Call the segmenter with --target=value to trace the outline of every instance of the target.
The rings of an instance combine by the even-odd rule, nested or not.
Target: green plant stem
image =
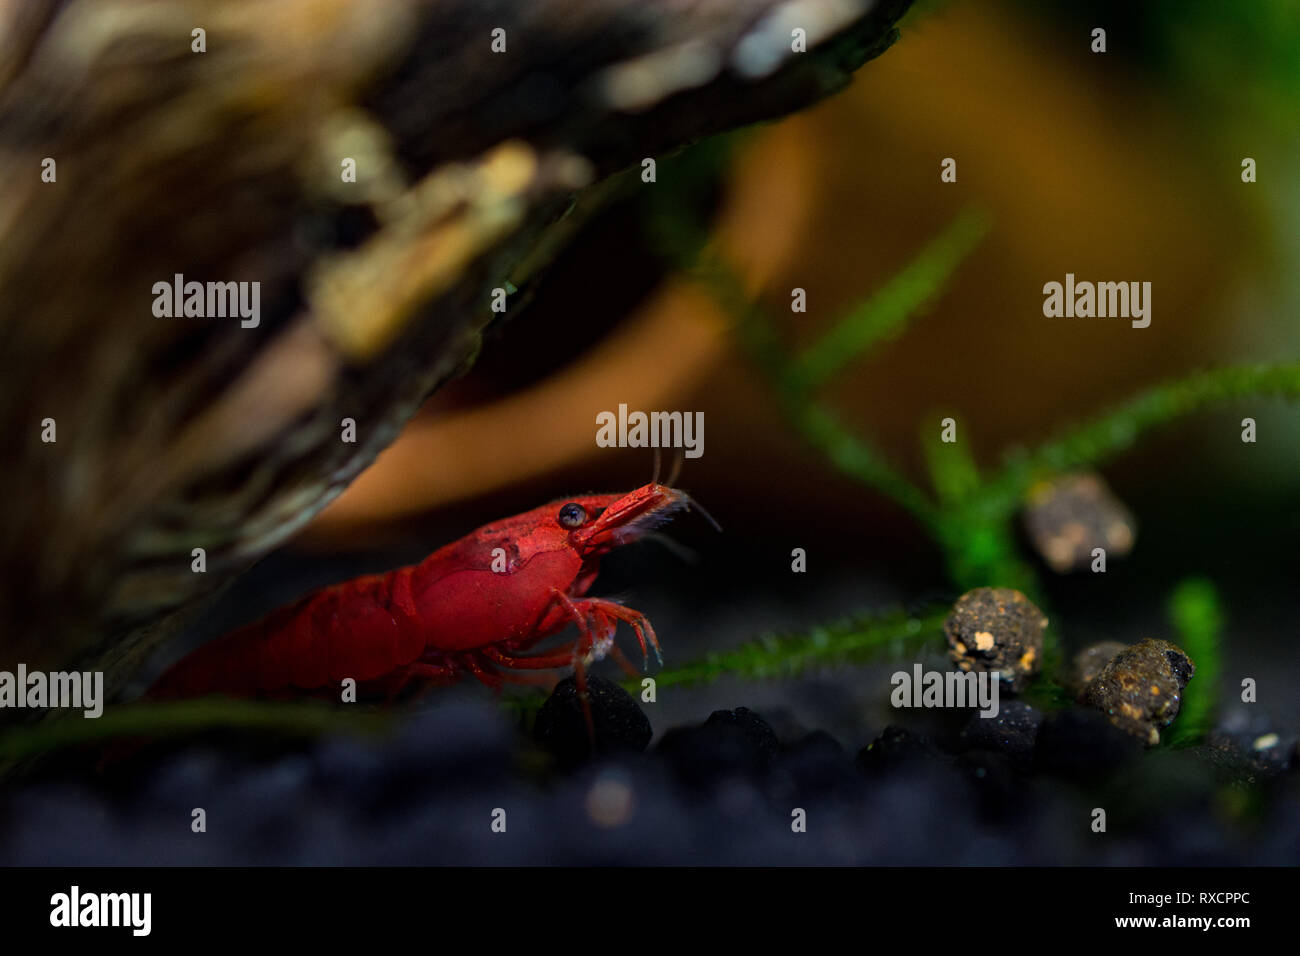
[[[8,729],[0,734],[0,765],[66,747],[105,742],[115,738],[144,737],[156,739],[182,736],[199,731],[225,729],[265,731],[293,736],[314,736],[341,729],[359,733],[377,733],[392,725],[391,718],[376,713],[348,713],[318,702],[274,702],[217,698],[125,704],[107,708],[100,718],[86,719],[68,715]]]
[[[1181,712],[1167,741],[1172,746],[1183,746],[1200,742],[1209,731],[1216,711],[1220,676],[1222,668],[1220,647],[1224,616],[1216,589],[1208,579],[1192,578],[1182,582],[1171,595],[1168,604],[1168,614],[1179,645],[1194,663],[1195,674],[1184,690]]]
[[[807,441],[824,455],[837,469],[889,498],[906,510],[933,535],[940,526],[941,516],[929,498],[890,464],[872,444],[849,431],[832,411],[819,403],[785,396],[783,400],[785,411]]]
[[[770,321],[762,307],[750,299],[735,273],[710,249],[703,247],[704,236],[677,216],[656,216],[655,229],[661,246],[678,252],[679,269],[706,288],[736,323],[737,336],[774,384],[783,412],[805,439],[824,454],[839,470],[896,501],[933,533],[937,516],[933,505],[923,492],[896,470],[872,444],[849,431],[827,407],[815,400],[791,372],[792,367]],[[688,257],[680,254],[682,250],[697,250]]]
[[[796,676],[814,667],[834,662],[862,662],[892,651],[898,653],[934,640],[941,633],[946,612],[930,611],[920,615],[896,615],[874,619],[860,618],[814,629],[806,634],[764,637],[725,652],[711,653],[696,661],[654,674],[658,688],[710,683],[723,676],[742,679],[770,679]],[[639,678],[624,684],[631,691],[639,690]]]
[[[773,321],[717,252],[707,245],[704,231],[680,211],[690,204],[667,204],[649,213],[656,240],[682,272],[703,285],[735,322],[737,337],[772,383],[783,412],[802,436],[842,472],[904,507],[942,548],[950,576],[964,590],[984,585],[1016,587],[1043,605],[1037,571],[1020,557],[1013,524],[1031,484],[1039,479],[1077,469],[1095,467],[1133,445],[1141,434],[1213,403],[1255,396],[1300,397],[1300,363],[1222,368],[1155,385],[1033,449],[1012,454],[993,476],[981,476],[968,449],[926,444],[935,500],[901,474],[870,441],[852,433],[829,407],[815,399],[814,390],[873,345],[898,334],[918,309],[935,298],[950,275],[986,233],[989,224],[981,212],[967,211],[878,292],[848,314],[798,357],[791,359]],[[764,676],[838,655],[841,638],[852,644],[854,630],[824,630],[804,638],[772,639],[660,675],[660,683],[711,679],[730,667],[740,676]],[[1191,630],[1184,639],[1197,644],[1199,679],[1208,684],[1218,678],[1217,637]],[[1213,700],[1197,692],[1184,709],[1185,733],[1199,733]],[[1175,599],[1184,627],[1190,626],[1187,608],[1205,597],[1194,588]],[[1053,638],[1045,649],[1045,681],[1049,682],[1061,651]]]
[[[1013,456],[981,492],[991,505],[1007,514],[1018,509],[1029,486],[1043,476],[1096,466],[1132,446],[1142,433],[1215,403],[1257,396],[1300,398],[1300,362],[1277,365],[1251,365],[1213,369],[1151,387],[1085,423],[1073,427],[1029,452]]]
[[[963,211],[909,263],[871,296],[859,304],[792,362],[787,374],[796,387],[807,391],[818,387],[877,343],[897,336],[920,310],[941,295],[949,278],[990,229],[990,218],[980,210],[968,209]]]

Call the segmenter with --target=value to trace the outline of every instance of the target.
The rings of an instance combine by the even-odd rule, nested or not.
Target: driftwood
[[[167,627],[157,623],[287,539],[371,462],[428,394],[471,362],[492,312],[491,290],[506,287],[510,311],[522,304],[531,278],[595,203],[612,174],[706,134],[799,109],[842,86],[857,66],[886,49],[910,0],[697,0],[691,3],[632,0],[156,0],[24,0],[0,5],[0,434],[5,445],[0,482],[0,667],[103,668],[116,685]],[[259,318],[156,316],[154,286],[178,275],[197,282],[260,282]],[[792,29],[807,31],[807,53],[791,51]],[[341,441],[343,419],[356,421],[356,442]],[[194,548],[205,549],[206,572],[192,571]],[[491,50],[496,28],[504,29],[505,53]],[[356,161],[356,182],[344,182],[342,164]]]

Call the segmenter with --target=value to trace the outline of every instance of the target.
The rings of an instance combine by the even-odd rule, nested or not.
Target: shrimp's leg
[[[385,704],[389,704],[413,681],[423,682],[426,688],[437,685],[453,683],[459,678],[460,670],[455,664],[449,662],[436,664],[423,661],[416,661],[399,668],[386,678],[391,685],[385,696]]]
[[[573,649],[567,645],[560,650],[547,654],[523,656],[514,656],[490,646],[483,648],[483,654],[495,663],[514,669],[535,670],[556,669],[569,666],[573,663]]]
[[[661,667],[663,661],[661,645],[651,624],[644,614],[607,599],[595,598],[585,598],[575,606],[575,611],[591,617],[598,621],[623,621],[631,626],[643,651],[644,665],[648,668],[649,647],[653,649]]]
[[[551,682],[546,675],[529,672],[521,673],[514,673],[507,669],[499,669],[495,665],[505,668],[512,667],[510,658],[497,655],[495,647],[487,646],[480,649],[477,653],[485,667],[489,669],[502,681],[516,684],[534,686],[548,686]],[[558,667],[568,663],[567,656],[563,661],[553,666]]]
[[[503,678],[489,662],[480,659],[477,654],[470,653],[462,655],[462,660],[466,667],[479,681],[499,692],[503,682]]]
[[[591,752],[595,753],[596,743],[594,723],[587,686],[585,667],[585,659],[594,646],[594,639],[587,619],[589,615],[584,613],[589,603],[585,600],[577,604],[566,594],[558,589],[552,589],[553,598],[566,610],[580,631],[580,637],[572,646],[569,652],[574,670],[574,678],[579,700],[587,730]],[[601,639],[608,637],[608,629],[604,627],[602,622]]]
[[[628,677],[634,679],[640,677],[641,673],[622,651],[616,645],[611,644],[609,648],[609,654]]]

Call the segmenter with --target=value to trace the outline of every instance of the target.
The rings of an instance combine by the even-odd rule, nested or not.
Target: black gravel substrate
[[[0,865],[269,864],[729,864],[733,865],[1084,864],[1124,865],[1293,864],[1300,862],[1300,777],[1292,739],[1262,755],[1251,750],[1249,728],[1226,730],[1205,747],[1179,751],[1134,747],[1087,711],[1066,711],[1047,716],[1011,700],[996,722],[958,715],[950,732],[927,739],[902,726],[888,726],[874,740],[841,741],[824,732],[801,727],[782,712],[718,711],[695,725],[670,728],[648,752],[649,721],[642,708],[618,688],[597,678],[592,692],[599,752],[594,758],[571,684],[562,684],[529,732],[512,724],[505,710],[482,698],[441,697],[402,720],[400,732],[383,740],[337,736],[251,757],[232,747],[195,743],[159,756],[143,755],[107,778],[47,774],[10,788],[0,807]],[[1093,832],[1094,809],[1106,810],[1106,832]],[[192,832],[195,808],[206,814],[206,832]]]

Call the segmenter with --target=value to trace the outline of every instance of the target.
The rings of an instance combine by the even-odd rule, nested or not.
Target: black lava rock
[[[1014,760],[1026,763],[1032,760],[1039,729],[1043,721],[1043,714],[1028,704],[1013,699],[1001,703],[996,717],[983,718],[977,713],[971,717],[961,732],[961,740],[966,747],[973,750],[985,750],[1003,754]]]
[[[1004,753],[980,749],[971,749],[956,759],[956,766],[969,782],[980,812],[987,819],[1002,821],[1013,819],[1026,813],[1030,795],[1022,774],[1024,764]]]
[[[712,713],[705,723],[706,727],[717,725],[735,727],[741,730],[747,739],[765,761],[776,755],[780,745],[775,731],[762,717],[745,707],[740,707],[733,710],[719,710]]]
[[[1070,708],[1045,717],[1039,729],[1035,743],[1034,765],[1039,770],[1079,781],[1089,781],[1105,775],[1137,757],[1142,752],[1142,744],[1136,738],[1116,727],[1100,712],[1085,708]]]
[[[897,725],[888,725],[874,741],[858,753],[856,761],[860,769],[871,774],[886,773],[900,768],[934,763],[942,759],[938,751],[925,739]]]
[[[1204,746],[1194,748],[1198,756],[1214,765],[1221,778],[1228,782],[1252,785],[1275,778],[1291,770],[1295,762],[1297,743],[1295,738],[1272,732],[1256,734],[1238,734],[1216,729],[1209,734]]]
[[[788,748],[802,742],[810,733],[810,728],[801,723],[791,710],[781,707],[765,707],[763,713],[763,721],[770,726],[777,738],[779,745],[783,748]]]
[[[650,722],[633,697],[616,684],[599,676],[587,675],[587,689],[594,730],[596,753],[643,751],[653,735]],[[577,766],[592,757],[592,744],[574,678],[570,677],[560,682],[537,714],[533,738],[565,768]]]
[[[778,752],[779,746],[775,732],[754,712],[742,707],[731,711],[717,711],[701,726],[674,729],[665,734],[656,751],[669,762],[680,780],[694,787],[705,787],[716,781],[735,776],[755,779],[761,776]]]
[[[1214,729],[1209,732],[1202,747],[1194,748],[1202,758],[1216,766],[1225,781],[1250,785],[1300,770],[1300,739],[1277,721],[1276,716],[1251,704],[1239,703],[1225,706]]]
[[[824,731],[814,731],[786,748],[774,763],[771,770],[769,790],[784,800],[814,803],[818,800],[852,791],[860,782],[860,776],[855,770],[853,761],[836,739]]]
[[[845,751],[842,745],[830,734],[820,729],[807,734],[788,748],[786,754],[795,755],[844,756]]]

